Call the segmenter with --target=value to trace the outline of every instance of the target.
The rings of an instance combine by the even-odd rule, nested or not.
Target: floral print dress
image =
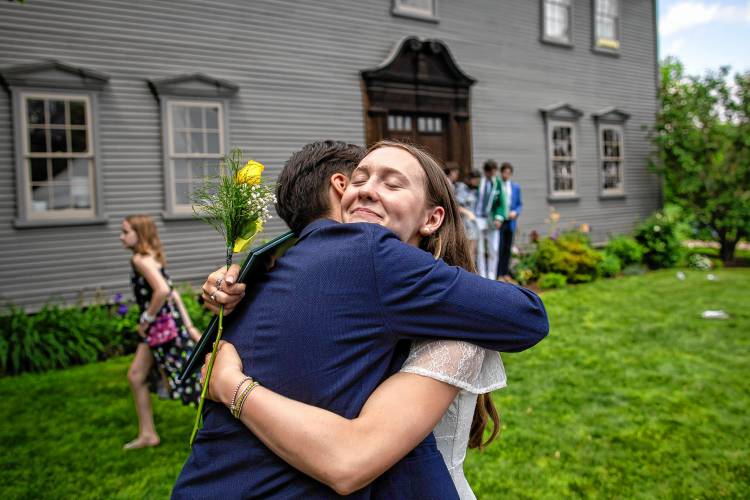
[[[165,303],[157,314],[170,313],[178,326],[178,335],[172,340],[164,344],[150,348],[156,362],[155,371],[158,373],[149,375],[149,384],[151,391],[155,392],[162,373],[166,377],[168,396],[172,399],[180,400],[185,404],[197,405],[201,388],[196,372],[183,382],[179,382],[179,376],[190,355],[195,348],[195,344],[188,333],[178,309],[169,299]],[[152,297],[153,291],[147,280],[133,267],[131,281],[135,298],[141,312],[145,311],[149,306]],[[172,291],[173,286],[171,280],[162,266],[161,273]]]

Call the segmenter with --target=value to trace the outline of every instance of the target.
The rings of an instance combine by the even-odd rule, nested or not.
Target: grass
[[[743,498],[750,493],[750,439],[748,432],[750,333],[750,269],[728,269],[715,272],[718,281],[706,281],[706,273],[687,271],[685,281],[676,280],[674,271],[663,271],[549,292],[544,295],[553,326],[549,338],[529,352],[504,356],[510,386],[494,394],[504,422],[502,436],[483,453],[469,452],[466,467],[467,475],[479,498]],[[0,470],[4,470],[0,498],[166,498],[188,452],[187,442],[194,410],[173,401],[154,401],[156,423],[163,444],[154,449],[125,452],[120,447],[136,435],[136,418],[125,376],[130,358],[116,358],[106,362],[46,373],[0,379]],[[703,320],[699,313],[705,309],[723,309],[731,315],[729,320]]]
[[[480,498],[747,498],[750,493],[750,438],[748,432],[750,333],[750,269],[717,271],[718,281],[707,281],[707,273],[687,271],[685,281],[676,280],[675,271],[664,271],[545,293],[544,297],[552,324],[550,337],[529,352],[504,356],[510,386],[494,395],[503,419],[502,437],[483,453],[469,453],[466,466],[467,477]],[[731,315],[729,321],[700,319],[704,309],[723,309]]]
[[[2,499],[23,498],[86,498],[159,499],[168,498],[171,488],[189,451],[188,441],[194,410],[175,401],[160,401],[154,398],[155,423],[163,444],[156,448],[125,452],[121,446],[137,435],[137,420],[126,376],[131,357],[119,357],[104,362],[41,374],[28,374],[0,380],[0,418],[3,423],[0,433],[0,470],[4,471],[0,495]]]

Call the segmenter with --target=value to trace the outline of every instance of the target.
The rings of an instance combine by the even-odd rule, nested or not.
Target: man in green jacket
[[[503,191],[499,178],[497,177],[498,165],[495,160],[489,159],[484,164],[484,175],[478,187],[477,203],[475,211],[479,233],[477,244],[476,264],[478,273],[483,277],[495,280],[497,271],[500,228],[503,222],[507,217]]]

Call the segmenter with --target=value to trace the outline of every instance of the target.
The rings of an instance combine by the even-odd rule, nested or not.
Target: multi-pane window
[[[436,4],[437,0],[393,0],[393,4],[392,13],[398,15],[402,15],[424,19],[435,19],[437,14],[436,11]]]
[[[168,107],[169,166],[172,170],[174,211],[191,211],[191,194],[196,187],[217,175],[221,158],[224,154],[223,108],[220,102],[170,101]]]
[[[575,135],[573,125],[566,123],[557,123],[551,122],[549,136],[550,142],[549,146],[552,185],[552,194],[575,194],[575,167],[576,163],[575,146]]]
[[[442,118],[438,116],[420,116],[417,120],[417,126],[418,132],[423,133],[442,133],[443,127]]]
[[[603,126],[600,129],[600,141],[601,147],[600,151],[602,192],[606,194],[609,193],[623,193],[623,136],[621,127]]]
[[[619,7],[618,0],[595,0],[595,11],[594,15],[595,29],[595,44],[597,47],[616,50],[620,48],[619,19]]]
[[[570,33],[571,27],[571,0],[543,0],[543,39],[549,41],[556,41],[566,43],[570,43],[571,39]]]
[[[410,115],[402,114],[389,114],[387,118],[387,127],[389,132],[413,132],[413,125],[416,123],[418,133],[435,134],[441,134],[443,131],[443,119],[439,116],[419,116],[414,118]]]
[[[23,159],[29,187],[28,196],[29,218],[50,218],[94,214],[94,148],[92,143],[90,101],[86,96],[29,93],[22,95]]]
[[[412,132],[412,117],[408,115],[394,114],[389,114],[387,120],[388,131],[403,132]]]

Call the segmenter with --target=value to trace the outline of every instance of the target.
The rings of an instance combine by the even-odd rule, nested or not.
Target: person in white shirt
[[[497,176],[497,164],[495,160],[489,159],[484,164],[484,175],[480,182],[478,189],[477,202],[474,210],[478,231],[476,265],[478,274],[485,278],[495,280],[497,276],[499,237],[499,230],[505,218],[505,214],[499,178]]]

